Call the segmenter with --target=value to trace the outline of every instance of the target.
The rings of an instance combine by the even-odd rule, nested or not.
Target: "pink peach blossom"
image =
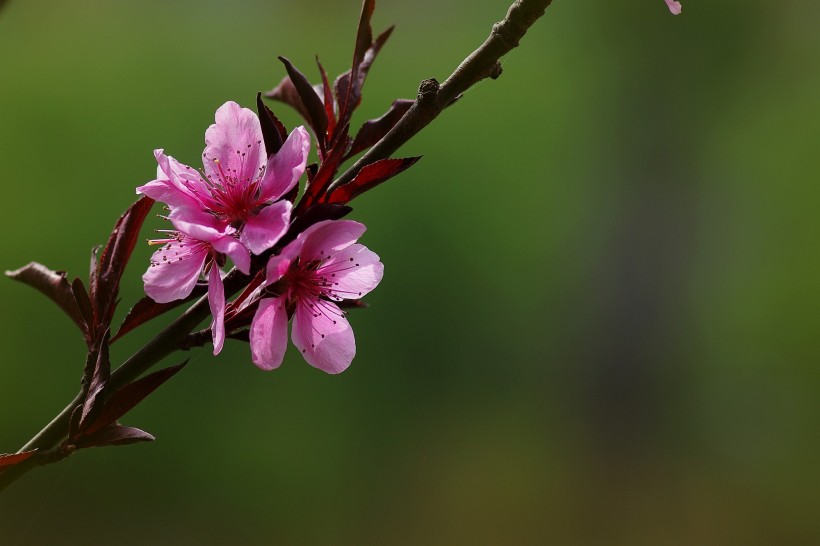
[[[383,265],[376,254],[356,242],[366,229],[362,223],[343,220],[322,221],[307,229],[268,262],[264,294],[273,294],[261,299],[251,326],[250,341],[253,362],[262,369],[269,370],[279,367],[283,359],[287,343],[287,325],[289,317],[293,318],[291,340],[310,365],[332,374],[340,373],[349,366],[355,354],[355,339],[345,314],[335,302],[359,298],[375,288],[383,277]]]
[[[272,247],[287,230],[292,204],[280,198],[295,186],[305,169],[311,139],[303,126],[294,129],[276,154],[268,158],[258,117],[254,112],[229,101],[216,110],[215,123],[206,130],[203,157],[204,168],[201,172],[179,162],[159,149],[154,151],[158,164],[157,179],[137,188],[137,192],[167,204],[171,211],[169,219],[196,222],[204,212],[223,224],[233,226],[238,241],[254,254],[259,254]]]

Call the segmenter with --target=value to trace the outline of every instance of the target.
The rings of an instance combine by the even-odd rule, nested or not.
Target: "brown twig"
[[[423,80],[420,85],[417,99],[400,121],[375,145],[328,187],[330,191],[350,181],[366,165],[388,157],[433,120],[465,91],[485,78],[496,78],[501,74],[500,58],[515,47],[531,25],[544,14],[552,0],[516,0],[510,7],[504,20],[494,25],[491,34],[482,45],[466,58],[441,85],[434,79]],[[173,352],[184,347],[188,334],[209,315],[207,296],[203,297],[110,375],[109,387],[115,390],[136,379]],[[40,453],[0,473],[0,492],[33,467],[58,461],[71,454],[57,445],[67,434],[70,416],[83,398],[82,391],[60,413],[22,448],[20,452],[38,449]],[[235,271],[226,278],[225,292],[228,297],[237,292],[248,279]]]
[[[421,82],[416,101],[396,125],[376,144],[329,186],[328,193],[351,181],[362,168],[376,161],[389,157],[440,114],[444,109],[455,101],[468,89],[485,78],[496,79],[501,73],[500,58],[519,45],[520,40],[536,20],[542,16],[553,0],[516,0],[510,7],[505,18],[493,26],[490,34],[483,44],[466,58],[441,85],[434,79],[428,79]]]

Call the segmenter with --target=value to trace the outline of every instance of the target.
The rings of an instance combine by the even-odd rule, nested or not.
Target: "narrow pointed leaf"
[[[93,371],[90,375],[87,393],[82,408],[79,424],[78,424],[80,432],[86,430],[97,418],[103,410],[105,401],[106,389],[110,376],[109,343],[110,333],[107,329],[102,339],[94,361]],[[85,377],[88,377],[89,370],[86,370]]]
[[[22,462],[26,460],[37,452],[37,450],[32,450],[19,453],[11,454],[0,454],[0,471],[8,467],[13,466]]]
[[[78,302],[71,284],[67,280],[65,272],[51,270],[39,263],[33,262],[17,270],[5,272],[7,276],[32,287],[44,294],[58,305],[82,331],[87,341],[89,338],[89,326]]]
[[[113,314],[118,293],[120,280],[139,236],[140,229],[154,201],[147,197],[142,197],[128,208],[116,224],[107,243],[100,256],[97,268],[96,283],[92,283],[91,301],[94,308],[97,322],[104,327],[109,326]]]
[[[80,438],[71,443],[78,448],[82,448],[125,445],[132,444],[137,442],[152,441],[156,440],[154,436],[138,428],[115,424],[111,424],[94,432],[94,433]]]
[[[72,281],[72,289],[76,302],[87,325],[93,324],[94,318],[92,305],[87,291],[81,279],[78,277]]]
[[[361,102],[361,91],[370,68],[376,56],[395,28],[391,26],[373,41],[370,20],[375,7],[375,1],[365,0],[362,8],[351,70],[347,71],[336,79],[334,86],[340,106],[338,120],[338,124],[345,124],[350,122],[353,112]]]
[[[350,144],[350,137],[344,136],[341,140],[335,143],[333,147],[328,153],[315,175],[311,178],[306,186],[305,191],[294,212],[294,216],[299,216],[315,203],[319,202],[330,184],[340,165]],[[342,134],[346,134],[348,128],[344,127],[341,129]]]
[[[324,105],[321,99],[304,74],[297,69],[293,65],[287,58],[280,56],[279,60],[283,63],[296,91],[298,94],[307,113],[310,124],[313,129],[321,150],[324,152],[326,140],[328,121]]]
[[[269,158],[280,150],[284,142],[287,138],[287,130],[277,117],[273,113],[262,101],[261,93],[257,93],[257,108],[266,151]]]
[[[176,374],[187,364],[187,360],[181,364],[160,370],[126,385],[109,395],[107,403],[95,421],[84,431],[84,435],[90,435],[114,423],[161,385]]]
[[[290,77],[285,75],[278,85],[272,90],[267,92],[264,96],[269,99],[278,101],[288,105],[298,112],[309,125],[311,121],[310,116],[297,91]]]
[[[322,80],[322,87],[321,85],[324,106],[328,123],[327,125],[326,136],[328,142],[332,142],[334,139],[334,134],[336,126],[336,120],[333,93],[325,71],[317,56],[316,61]]]
[[[417,162],[421,157],[412,157],[408,158],[397,158],[380,160],[366,166],[348,183],[335,189],[327,198],[327,203],[346,203],[362,193],[371,189],[405,170]]]
[[[345,159],[347,159],[373,146],[387,134],[404,115],[415,101],[408,99],[398,99],[392,103],[391,107],[385,114],[378,118],[370,120],[364,123],[356,135],[350,150]]]

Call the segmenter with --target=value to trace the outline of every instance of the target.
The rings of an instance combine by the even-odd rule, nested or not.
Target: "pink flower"
[[[150,265],[143,278],[146,294],[158,303],[165,303],[184,298],[190,294],[203,273],[207,273],[209,305],[212,315],[211,326],[215,355],[221,351],[225,337],[224,319],[225,299],[220,267],[225,262],[225,256],[229,256],[241,271],[248,273],[250,268],[250,256],[247,250],[236,238],[232,226],[222,226],[214,220],[204,217],[199,219],[199,223],[189,223],[179,220],[173,222],[178,231],[166,231],[167,238],[150,241],[154,244],[166,244],[153,254]]]
[[[305,128],[299,127],[290,134],[277,153],[269,157],[264,146],[260,123],[255,113],[232,102],[227,102],[216,111],[215,122],[205,133],[204,170],[197,171],[158,150],[154,152],[158,165],[156,179],[138,188],[137,192],[167,204],[170,211],[168,218],[176,229],[167,238],[152,242],[166,245],[153,254],[151,265],[143,277],[146,293],[157,302],[164,303],[187,297],[203,274],[207,274],[209,303],[213,317],[211,327],[214,343],[214,355],[221,351],[225,336],[225,298],[221,275],[226,255],[244,274],[250,270],[250,253],[259,254],[272,247],[287,232],[292,204],[280,198],[294,188],[305,169],[310,140]]]
[[[345,314],[334,302],[359,298],[375,288],[383,277],[383,265],[376,254],[356,242],[366,229],[364,225],[352,220],[322,221],[307,229],[268,262],[264,291],[275,295],[261,299],[251,326],[250,341],[253,362],[264,371],[279,367],[284,357],[287,343],[287,325],[289,317],[293,317],[292,340],[309,364],[331,374],[341,373],[350,365],[355,354],[355,339]]]
[[[158,164],[158,178],[138,188],[137,192],[167,204],[171,210],[169,217],[172,221],[179,220],[191,223],[199,222],[205,213],[223,226],[231,226],[240,243],[253,254],[259,254],[272,247],[287,230],[292,204],[280,198],[295,186],[305,169],[310,141],[308,134],[302,126],[294,129],[276,154],[268,157],[264,144],[260,123],[256,113],[233,102],[227,102],[216,111],[214,124],[209,127],[205,134],[206,147],[203,153],[203,171],[199,172],[177,161],[159,149],[154,151]]]
[[[677,15],[681,13],[682,9],[680,2],[673,0],[665,0],[667,5],[669,9],[672,14]]]

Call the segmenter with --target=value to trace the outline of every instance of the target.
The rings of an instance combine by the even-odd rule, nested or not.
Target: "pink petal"
[[[266,286],[274,283],[284,276],[291,264],[298,254],[299,253],[292,250],[293,243],[291,243],[279,254],[270,258],[266,267]]]
[[[180,243],[171,243],[156,251],[151,258],[152,264],[142,277],[146,294],[158,303],[166,303],[187,297],[193,289],[199,277],[209,253],[206,245],[196,243],[189,240],[184,240]]]
[[[162,149],[156,149],[154,154],[158,164],[156,179],[144,185],[137,187],[136,192],[147,196],[153,199],[167,204],[172,207],[197,207],[201,205],[192,192],[186,187],[186,183],[193,184],[192,179],[199,179],[199,175],[193,169],[178,162],[173,158],[164,154]]]
[[[283,360],[287,346],[287,327],[288,319],[285,307],[285,298],[265,298],[261,300],[252,322],[250,330],[250,347],[254,364],[263,370],[268,371],[279,367]]]
[[[354,243],[366,231],[366,227],[358,222],[347,220],[327,220],[313,225],[298,236],[302,241],[301,255],[303,259],[311,260],[326,257]]]
[[[250,254],[246,247],[240,242],[232,236],[224,236],[212,243],[214,249],[223,254],[227,255],[241,272],[247,274],[250,272]]]
[[[675,15],[679,15],[682,10],[682,6],[678,1],[672,0],[665,0],[668,7],[671,13]]]
[[[225,311],[225,301],[224,288],[219,267],[214,263],[211,268],[209,273],[208,294],[209,305],[212,316],[211,329],[214,349],[212,354],[216,355],[222,350],[225,339],[225,329],[224,325]]]
[[[248,274],[250,266],[250,256],[246,247],[234,237],[235,230],[230,226],[218,220],[213,216],[200,210],[186,209],[175,209],[169,214],[169,218],[176,229],[182,233],[192,238],[209,243],[215,250],[230,257],[239,270]]]
[[[267,159],[260,125],[257,115],[251,110],[240,107],[237,103],[230,101],[223,104],[215,113],[215,123],[206,130],[205,137],[206,147],[203,154],[203,162],[206,174],[215,182],[223,181],[223,175],[233,177],[244,183],[250,183],[256,180]]]
[[[379,261],[379,256],[360,244],[353,244],[341,250],[333,256],[333,260],[322,267],[319,272],[323,278],[327,278],[332,284],[332,291],[327,295],[336,300],[360,298],[374,289],[379,283],[383,277],[384,265]]]
[[[352,329],[341,311],[333,302],[315,299],[311,301],[300,301],[293,318],[292,341],[310,365],[332,374],[340,373],[350,365],[355,354],[355,341]]]
[[[239,240],[254,254],[260,254],[275,245],[287,231],[290,220],[292,205],[289,201],[282,200],[264,208],[256,215],[249,218],[246,222]]]
[[[279,151],[268,159],[264,176],[261,181],[261,201],[275,200],[280,198],[294,187],[304,172],[310,147],[310,138],[306,130],[300,126],[292,131]]]

